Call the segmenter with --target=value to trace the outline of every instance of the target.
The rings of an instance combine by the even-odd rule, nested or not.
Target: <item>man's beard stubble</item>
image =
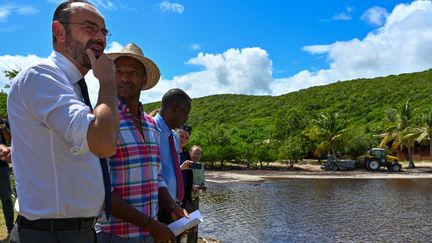
[[[72,37],[72,35],[71,31],[67,31],[66,34],[66,52],[72,56],[79,64],[89,69],[91,69],[92,68],[91,63],[88,56],[87,57],[86,51],[90,46],[95,44],[103,46],[103,44],[98,41],[93,40],[89,40],[84,47],[84,44],[76,40]],[[96,56],[97,59],[100,56]]]

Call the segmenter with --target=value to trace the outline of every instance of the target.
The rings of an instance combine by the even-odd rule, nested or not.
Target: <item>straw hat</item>
[[[145,57],[142,51],[136,44],[132,43],[126,45],[120,52],[116,53],[108,53],[108,55],[112,57],[115,60],[120,57],[130,57],[140,61],[145,68],[146,69],[147,79],[145,83],[143,85],[142,90],[146,90],[150,89],[155,86],[158,82],[160,77],[160,73],[159,69],[155,63],[151,60],[150,59]]]

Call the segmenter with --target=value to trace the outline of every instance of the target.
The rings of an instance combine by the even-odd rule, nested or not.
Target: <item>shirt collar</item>
[[[51,55],[48,57],[64,72],[67,78],[70,82],[73,85],[79,81],[83,76],[82,75],[76,66],[67,58],[59,52],[55,51],[52,51]]]
[[[130,115],[130,110],[128,106],[126,104],[121,98],[118,98],[118,107],[121,113],[125,114],[129,113]],[[141,115],[143,114],[144,110],[143,111],[143,106],[141,102],[139,102],[139,111]]]
[[[163,132],[168,135],[170,135],[172,130],[170,129],[164,120],[162,116],[161,116],[158,112],[155,117],[155,120],[158,125],[158,126],[161,130]]]

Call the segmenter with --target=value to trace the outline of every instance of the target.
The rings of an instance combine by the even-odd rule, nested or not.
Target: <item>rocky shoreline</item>
[[[360,179],[391,179],[414,178],[432,178],[432,162],[416,162],[416,168],[410,169],[403,167],[402,172],[390,172],[383,168],[379,171],[368,171],[364,169],[349,170],[343,171],[325,171],[321,170],[320,165],[308,164],[304,164],[296,165],[293,170],[284,169],[272,170],[210,170],[206,169],[205,176],[206,174],[206,180],[219,183],[248,181],[251,182],[257,182],[269,180],[287,179],[294,178],[327,179],[343,178]]]

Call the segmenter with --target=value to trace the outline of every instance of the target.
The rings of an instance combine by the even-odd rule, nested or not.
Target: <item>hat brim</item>
[[[146,90],[150,89],[155,86],[158,82],[160,78],[160,71],[156,64],[151,60],[143,56],[138,55],[130,53],[109,53],[107,54],[115,60],[121,57],[129,57],[133,58],[137,60],[143,65],[146,70],[147,79],[145,83],[143,85],[142,90]]]

